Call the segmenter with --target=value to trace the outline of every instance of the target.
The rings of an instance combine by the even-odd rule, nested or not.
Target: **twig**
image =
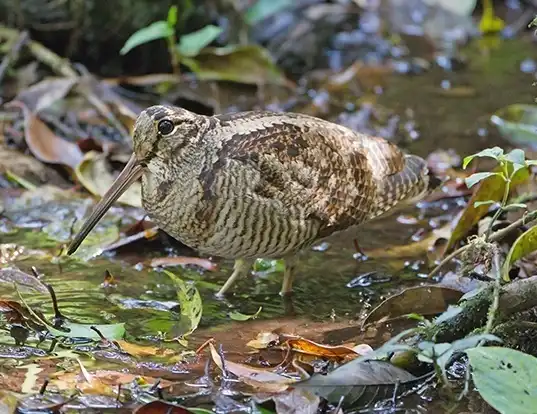
[[[23,31],[14,42],[13,46],[11,48],[6,54],[0,65],[0,84],[5,75],[5,73],[11,64],[16,60],[23,45],[28,41],[29,38],[28,31]]]
[[[498,241],[502,239],[514,230],[536,219],[537,217],[537,210],[528,213],[508,226],[493,233],[489,238],[489,242],[494,242]],[[449,261],[465,252],[472,244],[468,244],[458,249],[447,256],[429,273],[428,277],[429,279],[433,277],[440,271],[442,267],[446,265]]]
[[[501,282],[501,269],[500,258],[499,253],[497,248],[495,248],[493,260],[493,267],[495,274],[494,285],[492,295],[492,302],[489,308],[486,325],[484,331],[485,334],[489,334],[492,330],[494,323],[495,317],[498,311],[500,302]],[[486,341],[483,340],[479,342],[478,346],[480,346]]]

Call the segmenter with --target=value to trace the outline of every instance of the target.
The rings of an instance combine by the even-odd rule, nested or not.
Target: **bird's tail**
[[[435,176],[430,172],[424,159],[415,155],[405,155],[405,164],[403,169],[397,173],[385,176],[382,181],[379,189],[376,204],[379,207],[373,213],[373,218],[386,215],[384,213],[391,213],[395,210],[409,206],[419,201],[429,194],[441,184],[441,180]]]

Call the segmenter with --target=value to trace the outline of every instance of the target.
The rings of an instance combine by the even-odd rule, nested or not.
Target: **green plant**
[[[211,43],[222,33],[222,29],[213,25],[208,25],[192,33],[182,36],[177,43],[176,33],[175,29],[178,22],[178,11],[177,6],[171,6],[168,12],[167,19],[155,22],[146,27],[139,30],[132,34],[121,49],[119,54],[124,55],[136,47],[154,40],[162,39],[166,39],[174,74],[180,74],[179,63],[183,63],[184,58],[192,58],[199,54],[200,51]]]
[[[152,41],[162,39],[166,40],[172,68],[175,75],[180,75],[180,65],[184,66],[194,73],[199,80],[207,80],[228,81],[259,85],[269,83],[289,86],[289,82],[275,64],[267,50],[260,46],[252,44],[240,45],[229,45],[222,47],[209,47],[209,45],[219,37],[223,31],[220,27],[213,25],[208,25],[194,32],[182,35],[178,38],[176,28],[181,27],[192,11],[191,0],[185,0],[184,10],[179,14],[177,6],[170,7],[166,20],[156,21],[132,34],[127,40],[120,51],[120,55],[125,55],[134,48]],[[273,6],[268,7],[265,0],[259,0],[247,16],[255,22],[279,10]],[[282,0],[278,0],[276,5],[281,8],[283,4]]]
[[[474,173],[465,179],[466,184],[469,189],[478,183],[492,176],[499,176],[505,183],[503,194],[498,210],[495,212],[485,236],[485,242],[489,239],[495,222],[504,211],[520,208],[526,209],[528,205],[521,203],[508,203],[511,190],[511,184],[517,172],[532,165],[537,165],[537,160],[526,160],[524,151],[520,149],[515,149],[505,155],[503,148],[497,147],[486,149],[475,154],[465,157],[463,163],[463,168],[466,168],[474,158],[493,158],[498,162],[499,167],[496,171]],[[494,204],[498,200],[486,200],[484,201],[478,201],[474,203],[474,207],[485,205]]]

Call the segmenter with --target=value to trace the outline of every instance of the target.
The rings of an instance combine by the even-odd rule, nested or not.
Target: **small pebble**
[[[330,248],[330,244],[327,242],[323,242],[319,244],[312,247],[312,250],[320,252],[323,252],[329,249]]]

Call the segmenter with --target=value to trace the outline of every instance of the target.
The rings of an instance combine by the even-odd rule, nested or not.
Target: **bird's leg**
[[[240,276],[246,276],[249,272],[254,263],[255,259],[235,259],[234,266],[232,274],[226,281],[225,283],[215,296],[220,297],[224,295],[236,281]]]
[[[289,295],[292,291],[292,285],[294,277],[294,272],[296,267],[297,261],[296,256],[289,256],[284,258],[284,262],[285,266],[282,286],[280,294],[283,295]]]

